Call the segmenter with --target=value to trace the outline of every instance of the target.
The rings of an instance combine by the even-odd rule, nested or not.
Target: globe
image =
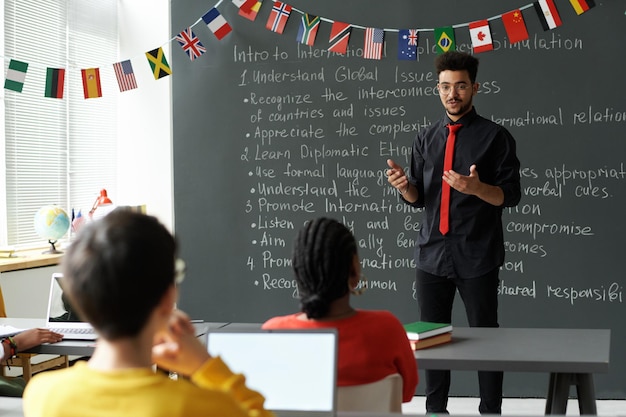
[[[47,239],[52,249],[43,253],[62,253],[56,250],[55,243],[66,234],[70,226],[70,219],[66,211],[61,208],[61,207],[53,205],[47,205],[49,206],[44,206],[37,211],[34,217],[34,227],[37,235],[44,239]]]

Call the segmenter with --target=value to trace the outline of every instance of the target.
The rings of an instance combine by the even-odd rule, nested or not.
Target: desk
[[[50,354],[57,355],[84,356],[91,356],[95,347],[95,341],[70,340],[49,344],[42,344],[26,351],[26,353]],[[45,328],[46,324],[46,320],[40,319],[12,318],[0,318],[0,324],[12,326],[18,328],[25,329],[37,327],[41,328]],[[199,337],[206,334],[207,331],[219,328],[227,324],[223,322],[199,322],[194,324]]]
[[[570,385],[576,385],[580,414],[597,414],[593,373],[608,373],[610,346],[610,329],[548,329],[526,328],[454,328],[452,342],[428,349],[415,351],[415,356],[420,369],[470,370],[516,372],[546,372],[551,375],[546,398],[545,414],[565,414]]]
[[[47,254],[41,253],[49,249],[49,247],[28,251],[16,251],[13,257],[0,257],[0,272],[6,272],[25,269],[59,264],[64,253],[56,254]]]
[[[549,329],[527,328],[457,328],[453,329],[453,340],[446,344],[431,348],[415,351],[415,355],[419,369],[435,369],[477,371],[532,372],[542,372],[550,374],[545,413],[565,415],[570,385],[576,385],[580,414],[593,415],[597,414],[593,373],[608,373],[610,348],[610,329]],[[73,341],[65,341],[54,344],[45,344],[28,351],[34,353],[44,353],[89,356],[93,350],[93,342]],[[0,324],[6,324],[21,328],[40,327],[46,323],[36,319],[0,319]],[[262,327],[260,323],[219,323],[207,322],[208,330],[225,327],[236,329],[253,329]]]
[[[415,351],[415,355],[419,369],[521,372],[542,372],[549,373],[550,377],[546,400],[545,413],[565,415],[570,385],[576,385],[580,414],[597,414],[593,373],[608,373],[610,348],[610,329],[551,329],[529,328],[453,328],[453,339],[450,343],[427,349]],[[260,328],[261,324],[249,323],[230,323],[223,327],[242,330]]]

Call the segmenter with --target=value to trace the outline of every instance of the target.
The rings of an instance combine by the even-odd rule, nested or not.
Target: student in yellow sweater
[[[79,362],[70,368],[38,374],[27,385],[24,395],[24,412],[26,417],[89,416],[107,417],[242,416],[273,416],[263,407],[264,399],[261,394],[246,387],[244,375],[232,373],[219,357],[212,357],[195,336],[194,328],[187,315],[175,309],[177,286],[184,273],[184,264],[176,259],[176,240],[154,217],[119,209],[81,230],[62,260],[63,285],[79,314],[90,322],[100,334],[93,355],[87,362]],[[154,370],[153,365],[179,373],[178,380],[170,379],[166,374]]]

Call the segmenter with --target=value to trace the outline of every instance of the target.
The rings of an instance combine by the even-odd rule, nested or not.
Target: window
[[[0,203],[0,245],[12,245],[19,247],[45,243],[34,231],[33,222],[34,214],[42,205],[57,204],[70,212],[72,207],[79,208],[86,214],[100,189],[105,187],[110,193],[115,193],[116,184],[117,126],[117,85],[111,64],[118,60],[117,0],[70,0],[60,1],[38,0],[4,0],[4,75],[11,58],[29,64],[22,93],[2,89],[1,94],[4,104],[0,142],[3,146],[0,153],[6,175],[0,187],[0,197],[6,196]],[[103,98],[84,99],[80,69],[100,67]],[[66,69],[63,99],[44,98],[46,67]]]

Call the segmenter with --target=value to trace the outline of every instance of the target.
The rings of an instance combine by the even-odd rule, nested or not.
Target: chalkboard
[[[298,311],[297,293],[290,266],[292,238],[307,219],[324,215],[340,219],[354,231],[369,289],[355,301],[356,307],[391,310],[404,322],[417,319],[414,283],[413,249],[422,213],[403,204],[384,178],[387,157],[408,167],[412,140],[418,132],[443,115],[433,65],[436,52],[433,29],[453,25],[457,50],[472,51],[468,23],[489,18],[494,50],[478,54],[480,90],[474,101],[478,113],[505,126],[515,136],[522,165],[522,202],[504,213],[506,260],[501,273],[500,324],[507,327],[612,328],[611,372],[595,377],[598,398],[626,398],[626,356],[624,248],[625,167],[626,141],[621,129],[626,128],[623,76],[626,60],[623,48],[626,30],[623,2],[605,1],[578,16],[568,0],[554,0],[563,25],[544,32],[533,5],[518,0],[430,1],[389,0],[381,1],[294,0],[288,3],[294,8],[282,34],[265,29],[273,2],[265,0],[254,22],[240,16],[234,3],[220,2],[218,10],[234,30],[219,41],[201,21],[193,27],[208,52],[192,62],[178,45],[172,42],[173,94],[173,143],[175,228],[188,269],[179,304],[194,317],[215,321],[261,322],[272,316]],[[547,375],[522,374],[505,376],[505,396],[545,396]],[[176,33],[195,23],[211,6],[204,2],[182,0],[172,3],[172,31]],[[418,61],[397,60],[398,28],[419,28]],[[501,14],[520,8],[530,39],[511,45],[504,28]],[[353,25],[346,55],[329,53],[328,44],[332,20]],[[365,27],[385,28],[385,46],[381,60],[363,58]],[[303,12],[323,18],[313,47],[295,41]],[[452,395],[477,395],[475,372],[453,377]],[[453,324],[466,326],[462,304],[457,299]]]

